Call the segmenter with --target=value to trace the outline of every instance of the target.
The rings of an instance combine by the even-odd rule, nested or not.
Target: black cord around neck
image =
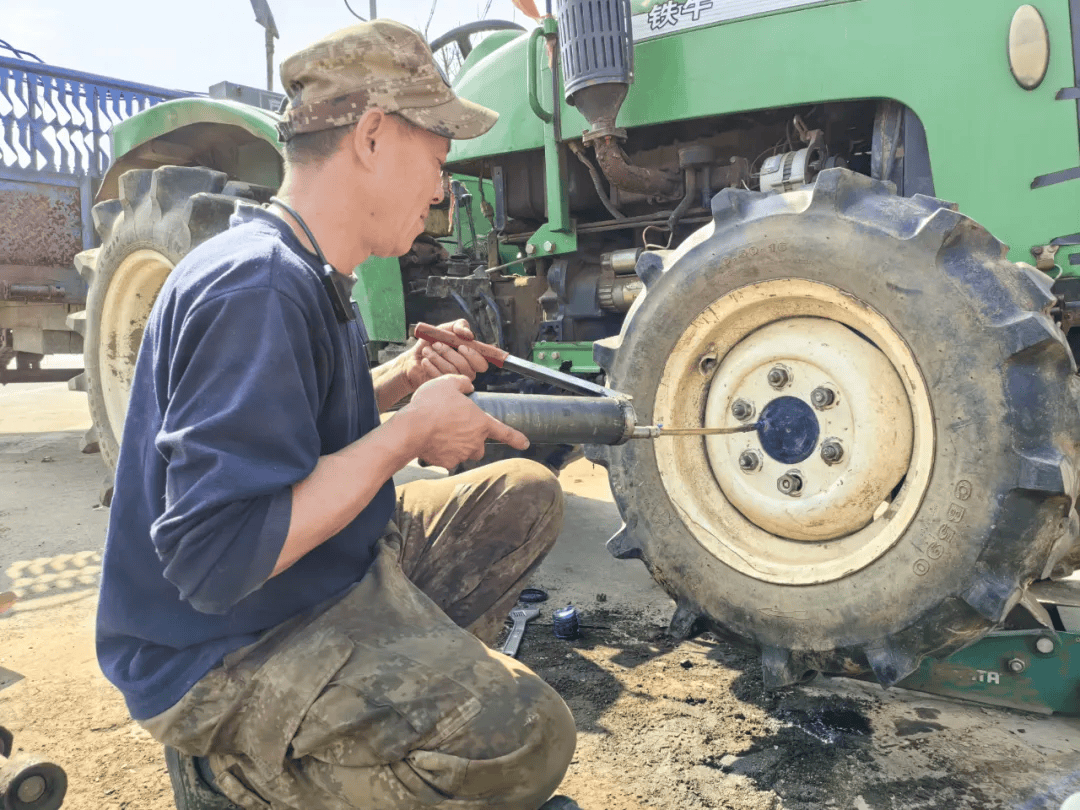
[[[322,264],[329,267],[329,262],[328,262],[312,232],[304,220],[298,212],[275,196],[270,198],[269,202],[274,205],[278,206],[288,213],[299,225],[309,240],[315,253]]]
[[[276,197],[271,197],[269,202],[279,207],[288,213],[299,225],[307,237],[318,259],[323,265],[322,283],[334,309],[337,320],[343,324],[356,318],[348,293],[343,290],[338,282],[346,278],[336,271],[326,258],[312,232],[300,214],[294,209]]]

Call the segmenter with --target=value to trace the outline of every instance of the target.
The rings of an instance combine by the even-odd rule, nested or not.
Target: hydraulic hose
[[[575,142],[570,142],[569,146],[574,153],[584,165],[588,171],[598,196],[604,206],[615,219],[625,219],[625,215],[615,207],[607,193],[604,189],[601,180],[599,172],[596,168],[586,156],[581,146]]]

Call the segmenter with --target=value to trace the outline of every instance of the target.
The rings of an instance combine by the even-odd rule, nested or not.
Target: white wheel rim
[[[144,328],[155,300],[174,265],[162,253],[149,249],[142,249],[127,255],[114,273],[103,303],[98,340],[100,386],[110,427],[117,441],[121,436],[130,396],[130,391]]]
[[[753,424],[765,414],[785,409],[805,418],[808,431],[779,430],[779,437],[765,442],[761,431],[705,439],[712,470],[724,494],[749,521],[773,534],[795,540],[816,541],[840,538],[867,526],[906,473],[910,462],[913,429],[911,410],[900,377],[882,352],[847,327],[823,318],[792,318],[764,326],[747,336],[726,355],[711,383],[705,413],[705,425],[736,426],[741,422]],[[741,421],[732,414],[737,402],[757,413]],[[814,392],[826,392],[834,401],[814,406]],[[799,486],[799,492],[781,492],[781,483]],[[769,383],[770,372],[786,379],[780,384]],[[751,470],[739,466],[741,458],[755,463]]]
[[[800,279],[784,279],[749,285],[719,298],[688,325],[665,366],[654,404],[654,422],[674,427],[726,427],[740,424],[730,411],[735,399],[758,399],[756,420],[771,389],[773,396],[790,393],[807,400],[814,388],[827,384],[838,394],[834,407],[815,411],[822,429],[812,452],[801,464],[784,465],[764,454],[761,470],[747,475],[736,462],[743,450],[761,450],[757,432],[704,438],[665,438],[653,443],[661,479],[685,525],[704,548],[727,565],[758,580],[786,584],[814,584],[839,579],[869,565],[895,544],[918,510],[931,474],[935,439],[927,387],[907,345],[885,318],[862,302],[832,286]],[[797,470],[809,485],[798,499],[779,493],[774,472]],[[831,467],[820,459],[821,445],[832,437],[845,446],[846,459]],[[785,365],[792,381],[782,392],[770,388],[765,375],[773,365]],[[902,477],[903,482],[894,498],[890,492]]]

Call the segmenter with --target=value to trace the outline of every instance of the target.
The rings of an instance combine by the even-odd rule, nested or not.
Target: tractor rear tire
[[[92,212],[101,247],[79,253],[74,262],[89,286],[86,310],[69,317],[69,326],[84,336],[84,373],[68,383],[70,388],[87,392],[92,421],[104,463],[110,472],[116,467],[133,375],[145,325],[161,287],[177,262],[205,240],[225,230],[237,199],[223,194],[228,177],[223,173],[203,168],[168,166],[152,170],[144,169],[128,171],[119,180],[119,199],[97,203]],[[108,483],[101,495],[107,504],[110,493]]]
[[[814,188],[778,196],[725,189],[712,202],[713,221],[674,252],[645,253],[637,267],[647,289],[628,314],[620,335],[597,344],[595,354],[613,389],[631,394],[640,424],[723,427],[765,418],[761,430],[732,436],[661,438],[587,450],[590,457],[609,468],[611,487],[625,524],[607,545],[616,558],[639,558],[678,604],[672,630],[685,632],[699,619],[760,648],[766,685],[795,684],[811,671],[854,674],[872,671],[886,687],[913,673],[923,656],[950,654],[1000,625],[1034,580],[1048,577],[1076,543],[1080,392],[1074,359],[1054,319],[1048,278],[1026,265],[1007,262],[1005,246],[949,204],[927,197],[899,198],[890,185],[838,169],[822,172]],[[782,407],[807,420],[778,443],[764,439]]]

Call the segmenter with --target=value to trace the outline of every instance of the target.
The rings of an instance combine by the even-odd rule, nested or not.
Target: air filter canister
[[[632,80],[632,50],[631,9],[629,0],[559,0],[559,41],[565,93],[570,103],[576,103],[571,99],[581,88],[600,84],[630,84]]]

